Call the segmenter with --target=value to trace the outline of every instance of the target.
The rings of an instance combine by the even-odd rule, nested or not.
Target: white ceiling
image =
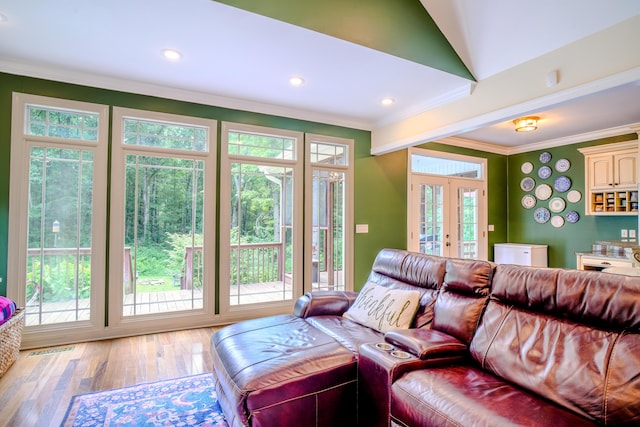
[[[81,0],[0,0],[0,12],[5,18],[0,24],[0,71],[179,99],[372,130],[470,95],[472,82],[428,67],[308,30],[208,0],[112,0],[108,2]],[[480,81],[640,14],[640,0],[540,0],[534,3],[517,0],[420,0],[424,5],[475,77]],[[509,118],[458,136],[469,139],[506,146],[528,144],[633,123],[640,122],[640,84],[632,84],[533,112],[544,117],[537,132],[516,139]],[[179,62],[169,62],[162,57],[161,50],[167,48],[178,49],[183,56]],[[287,80],[294,75],[302,76],[306,82],[300,87],[291,87]],[[379,104],[383,97],[393,97],[397,102],[388,108]],[[630,41],[630,48],[637,49],[637,41]]]

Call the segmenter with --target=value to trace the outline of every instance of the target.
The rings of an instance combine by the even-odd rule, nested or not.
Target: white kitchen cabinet
[[[576,262],[578,270],[592,270],[601,271],[604,269],[613,267],[624,268],[629,268],[633,267],[633,262],[629,259],[623,256],[617,256],[597,255],[586,253],[576,253],[577,258]]]
[[[501,243],[494,245],[494,261],[499,264],[512,264],[528,266],[544,267],[548,267],[547,254],[547,245],[526,244],[512,243]]]
[[[633,141],[589,147],[578,149],[585,157],[585,211],[587,215],[638,215],[638,140]]]

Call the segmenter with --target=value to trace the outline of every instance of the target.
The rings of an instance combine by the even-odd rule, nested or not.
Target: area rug
[[[61,427],[82,426],[203,426],[228,427],[218,402],[215,387],[215,381],[212,373],[208,373],[110,390],[73,396]]]

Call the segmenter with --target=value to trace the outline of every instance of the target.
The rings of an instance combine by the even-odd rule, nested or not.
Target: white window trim
[[[328,170],[340,170],[346,174],[344,217],[344,251],[343,255],[345,286],[347,291],[353,291],[354,287],[354,184],[354,171],[355,145],[354,140],[350,139],[314,134],[305,134],[305,195],[312,195],[312,168]],[[311,157],[310,146],[311,142],[323,142],[340,144],[348,147],[347,165],[329,165],[325,167],[319,164],[311,164]],[[312,254],[312,215],[307,215],[305,219],[305,254]],[[311,284],[312,278],[312,267],[310,263],[305,269],[304,284]],[[312,212],[312,197],[306,197],[305,204],[305,212]],[[312,289],[305,289],[306,293]]]
[[[216,170],[217,124],[216,120],[118,107],[113,107],[111,186],[110,245],[109,278],[109,329],[112,334],[123,335],[145,333],[180,328],[190,328],[211,325],[215,318],[215,280],[216,276],[215,265],[216,253],[215,249],[216,235],[215,231],[216,217]],[[176,157],[202,160],[205,164],[205,188],[212,190],[206,194],[203,243],[207,267],[204,272],[203,301],[203,308],[186,311],[157,313],[145,315],[123,316],[122,303],[123,299],[122,262],[124,255],[124,220],[122,212],[124,212],[125,158],[127,154],[160,155],[172,155]],[[208,151],[182,150],[123,144],[123,120],[128,117],[172,123],[209,127]]]
[[[301,249],[293,252],[293,278],[292,289],[293,301],[289,300],[236,306],[230,305],[230,288],[224,283],[230,276],[230,253],[226,249],[230,241],[230,207],[228,202],[231,198],[231,163],[235,161],[243,161],[290,168],[294,170],[295,177],[293,194],[295,206],[298,206],[303,197],[303,148],[304,134],[300,132],[231,122],[221,122],[220,198],[220,228],[219,295],[220,317],[225,321],[237,321],[252,317],[264,316],[291,312],[292,304],[302,293],[302,265],[303,259]],[[291,160],[277,159],[269,159],[249,156],[228,154],[228,135],[229,131],[236,131],[292,138],[296,140],[295,153],[295,159]],[[295,208],[293,214],[294,229],[293,236],[293,242],[294,248],[302,248],[303,230],[294,224],[302,224],[303,213],[301,208]]]
[[[106,208],[109,106],[19,93],[13,93],[12,100],[10,188],[9,207],[9,235],[8,242],[11,249],[8,253],[7,290],[8,296],[22,306],[26,303],[24,280],[26,276],[27,232],[28,224],[26,220],[29,192],[29,147],[34,143],[41,142],[66,148],[81,149],[94,152],[93,210],[92,216],[91,313],[91,321],[34,326],[24,329],[22,347],[44,346],[63,341],[83,341],[92,339],[104,333],[104,287],[106,248],[102,242],[106,242]],[[33,136],[25,133],[25,108],[26,104],[32,104],[63,109],[84,111],[99,114],[98,142],[58,138]]]

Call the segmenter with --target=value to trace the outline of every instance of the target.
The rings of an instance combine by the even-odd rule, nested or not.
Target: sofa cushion
[[[494,279],[492,295],[470,347],[471,355],[484,368],[498,376],[542,396],[595,422],[611,424],[630,422],[640,423],[640,335],[638,329],[640,318],[640,279],[595,272],[543,269],[498,265]]]
[[[392,385],[390,406],[392,419],[401,425],[408,426],[472,426],[476,427],[513,426],[542,427],[567,427],[596,425],[559,406],[551,404],[546,400],[502,380],[487,372],[471,366],[460,365],[438,368],[431,368],[407,373]]]
[[[352,425],[356,419],[342,416],[346,407],[355,406],[357,372],[356,355],[329,336],[311,325],[304,319],[291,315],[281,315],[241,322],[223,328],[212,336],[213,364],[218,383],[217,389],[221,396],[220,403],[231,425],[267,426],[279,420],[286,421],[288,411],[298,411],[314,420],[319,416],[345,420],[345,425]],[[295,419],[309,421],[299,415]]]
[[[446,333],[456,338],[468,345],[476,330],[482,314],[488,301],[495,265],[486,261],[455,259],[447,259],[445,279],[434,307],[434,315],[432,328]]]
[[[384,332],[395,329],[407,329],[412,323],[418,307],[420,299],[420,292],[416,290],[410,290],[392,289],[377,285],[372,282],[367,282],[350,308],[345,312],[343,316],[364,326],[372,328],[380,332]]]

